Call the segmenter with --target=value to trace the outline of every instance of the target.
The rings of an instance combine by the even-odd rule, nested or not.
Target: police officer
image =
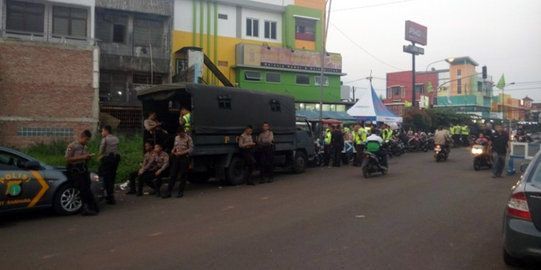
[[[352,132],[353,137],[353,141],[355,146],[356,153],[354,159],[353,165],[356,166],[360,166],[362,157],[363,148],[361,130],[360,132],[361,126],[358,124],[356,124]]]
[[[159,197],[162,177],[169,166],[169,155],[163,151],[163,147],[159,144],[154,144],[154,151],[145,157],[149,158],[148,162],[140,169],[138,173],[139,177],[137,196],[142,196],[143,192],[143,187],[145,183],[150,186],[154,188],[154,194]]]
[[[111,126],[107,125],[102,128],[101,132],[102,138],[100,146],[99,157],[101,164],[99,170],[99,174],[103,177],[104,181],[105,187],[107,194],[106,200],[108,204],[114,205],[116,202],[114,196],[114,186],[116,175],[116,173],[120,159],[120,156],[117,154],[119,139],[111,134]]]
[[[68,146],[65,153],[65,157],[67,164],[67,174],[68,178],[73,184],[75,188],[79,189],[83,206],[82,215],[95,215],[100,211],[91,190],[91,181],[87,165],[87,161],[90,160],[93,155],[87,153],[87,144],[92,136],[90,130],[84,130],[79,136],[78,140],[71,143]]]
[[[162,198],[170,198],[174,186],[176,181],[180,179],[180,183],[179,190],[177,196],[179,198],[183,197],[187,178],[188,174],[189,164],[189,156],[193,151],[193,147],[194,147],[192,138],[187,134],[186,135],[185,127],[181,126],[177,129],[177,134],[171,154],[172,154],[172,162],[171,166],[170,177],[167,193]]]
[[[139,172],[150,163],[153,153],[154,145],[150,142],[146,142],[144,145],[144,151],[145,151],[142,164],[141,163],[141,168],[137,170],[131,172],[128,177],[129,181],[129,190],[126,194],[130,195],[132,194],[136,194],[136,180],[139,175]],[[151,187],[154,188],[154,186],[152,183]]]
[[[329,166],[330,161],[331,157],[331,146],[332,130],[334,130],[334,127],[332,126],[328,127],[325,132],[324,143],[324,166]]]
[[[184,127],[184,131],[189,135],[190,135],[191,127],[191,113],[187,108],[183,107],[180,112],[180,116],[179,121],[180,126]]]
[[[260,159],[260,183],[269,182],[273,182],[274,157],[274,136],[272,130],[271,132],[269,124],[265,122],[262,127],[262,131],[257,138],[256,142],[260,148],[261,152]]]
[[[240,153],[243,158],[248,169],[247,174],[247,185],[256,185],[252,178],[252,173],[255,166],[256,162],[254,155],[254,150],[256,145],[252,138],[252,133],[253,131],[252,126],[248,125],[245,129],[243,133],[239,137],[238,145],[240,149]]]

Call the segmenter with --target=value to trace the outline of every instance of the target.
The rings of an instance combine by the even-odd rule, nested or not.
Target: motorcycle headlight
[[[91,180],[98,182],[100,181],[99,175],[95,173],[92,173],[90,174]]]
[[[479,155],[483,153],[483,149],[476,148],[472,148],[471,153],[475,155]]]

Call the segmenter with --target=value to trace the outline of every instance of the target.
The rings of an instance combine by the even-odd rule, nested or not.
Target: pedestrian
[[[502,177],[503,171],[505,166],[505,162],[506,156],[510,151],[509,142],[509,134],[504,131],[501,124],[497,124],[495,127],[495,131],[490,138],[490,145],[492,150],[493,164],[493,178],[497,178]]]
[[[190,110],[184,107],[180,109],[180,112],[179,123],[181,127],[183,127],[185,132],[189,135],[191,135],[191,114]]]
[[[75,141],[68,145],[65,153],[65,157],[67,164],[67,177],[80,192],[80,194],[83,206],[82,215],[95,215],[100,211],[91,190],[91,181],[88,169],[87,163],[93,155],[87,153],[87,144],[90,140],[92,135],[89,130],[84,130],[79,136],[78,140]]]
[[[154,148],[153,144],[150,142],[146,142],[144,145],[144,150],[145,152],[143,157],[143,161],[140,168],[136,170],[131,172],[128,177],[129,183],[129,189],[127,193],[125,193],[129,195],[133,194],[136,194],[136,180],[140,174],[139,173],[141,169],[147,166],[150,162],[154,152],[153,150]],[[154,184],[149,184],[150,187],[154,188]]]
[[[338,125],[338,127],[333,130],[335,131],[332,131],[331,144],[332,151],[333,167],[340,167],[341,163],[341,153],[344,147],[344,139],[340,128]]]
[[[120,161],[120,156],[118,153],[118,149],[119,139],[115,136],[111,134],[112,127],[108,125],[102,128],[101,131],[102,138],[99,150],[99,159],[101,162],[99,169],[99,175],[103,178],[106,192],[107,194],[106,198],[107,204],[113,205],[116,204],[114,193],[114,186],[118,165]]]
[[[193,152],[194,146],[192,138],[186,133],[186,128],[181,125],[177,131],[177,135],[175,139],[174,145],[171,153],[172,157],[172,162],[171,166],[170,177],[167,193],[162,198],[170,198],[172,191],[177,180],[179,180],[180,184],[179,189],[177,194],[177,198],[180,198],[184,196],[184,191],[187,179],[190,159],[189,160],[189,155]]]
[[[153,153],[149,153],[150,157],[149,158],[150,160],[140,169],[138,173],[139,177],[137,193],[137,196],[143,196],[143,187],[145,183],[148,185],[153,187],[153,191],[148,195],[152,195],[154,194],[159,197],[160,193],[161,182],[166,170],[169,166],[169,155],[163,151],[163,146],[158,143],[154,145],[154,149]]]
[[[262,131],[257,138],[256,142],[261,152],[260,155],[260,183],[273,182],[274,158],[274,137],[273,133],[270,129],[269,123],[265,122],[262,127]]]
[[[240,136],[239,138],[238,145],[240,149],[240,153],[245,162],[247,168],[247,185],[255,185],[255,181],[253,181],[252,177],[252,173],[255,166],[256,162],[254,155],[254,150],[256,145],[252,138],[252,134],[253,130],[252,126],[248,125]]]

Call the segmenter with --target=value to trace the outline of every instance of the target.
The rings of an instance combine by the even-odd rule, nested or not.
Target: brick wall
[[[73,140],[63,135],[56,134],[61,130],[71,129],[75,135],[85,128],[94,128],[97,120],[93,113],[93,107],[96,100],[93,84],[93,47],[77,47],[63,44],[57,45],[25,41],[0,41],[0,145],[23,146],[36,142],[44,142],[60,139]]]

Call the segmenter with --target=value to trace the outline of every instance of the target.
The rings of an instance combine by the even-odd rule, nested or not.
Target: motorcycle
[[[487,145],[485,144],[474,144],[472,147],[471,152],[474,157],[473,164],[473,169],[477,171],[484,167],[489,169],[493,166],[492,165],[490,161],[490,156],[488,153]]]
[[[447,150],[441,145],[436,145],[434,149],[434,157],[437,163],[438,162],[447,160],[449,154]]]
[[[388,146],[387,148],[389,153],[389,157],[398,156],[396,157],[400,156],[405,153],[405,145],[399,140],[391,140],[387,142]]]
[[[364,177],[367,178],[373,174],[376,173],[380,173],[383,175],[387,173],[388,169],[388,168],[383,166],[381,158],[373,152],[372,152],[365,150],[363,153],[363,157],[361,166],[363,174]],[[371,149],[370,148],[369,144],[372,142],[368,142],[367,145],[367,149]]]

